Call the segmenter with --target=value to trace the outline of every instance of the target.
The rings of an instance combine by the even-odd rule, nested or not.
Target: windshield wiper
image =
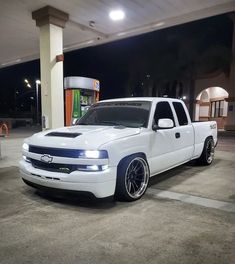
[[[87,123],[82,122],[77,124],[78,125],[92,125],[94,126],[103,125],[118,126],[123,127],[138,128],[143,127],[143,125],[137,125],[139,126],[131,125],[127,125],[121,124],[117,122],[109,121],[101,121],[103,122]]]
[[[110,121],[101,121],[103,122],[99,122],[95,124],[102,125],[103,124],[107,125],[120,126],[125,126],[121,124],[116,122]]]
[[[106,121],[101,121],[103,122],[88,123],[83,123],[83,122],[76,124],[79,125],[95,125],[93,126],[101,125],[105,125],[120,126],[125,126],[120,124],[119,123]]]
[[[88,123],[84,123],[80,122],[82,123],[78,123],[75,125],[90,125]]]

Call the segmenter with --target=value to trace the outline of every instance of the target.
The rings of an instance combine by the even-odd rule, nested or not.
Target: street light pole
[[[38,126],[39,124],[39,97],[38,99],[39,93],[39,89],[38,91],[39,87],[39,84],[41,84],[40,80],[36,80],[36,122]]]

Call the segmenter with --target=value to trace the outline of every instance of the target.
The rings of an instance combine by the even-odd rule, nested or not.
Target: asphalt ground
[[[219,139],[214,162],[211,166],[203,167],[190,163],[159,175],[151,179],[149,189],[143,198],[136,202],[128,203],[109,200],[94,200],[74,195],[65,195],[49,196],[25,185],[20,178],[17,163],[20,158],[23,138],[33,132],[27,131],[7,139],[2,139],[2,158],[0,162],[0,263],[59,263],[162,263],[185,263],[235,264],[235,214],[233,210],[235,205],[235,139],[234,135],[223,134]]]

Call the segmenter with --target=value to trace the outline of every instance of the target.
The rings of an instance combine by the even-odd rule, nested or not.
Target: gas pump
[[[66,126],[72,126],[76,121],[78,119],[86,113],[90,106],[99,100],[99,96],[100,84],[98,80],[84,77],[77,77],[73,76],[64,78],[65,100],[65,120]]]

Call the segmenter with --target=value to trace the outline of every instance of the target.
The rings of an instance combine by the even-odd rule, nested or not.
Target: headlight
[[[99,151],[95,150],[87,150],[89,151],[85,151],[84,156],[87,158],[99,158],[99,153],[100,155]]]
[[[108,155],[107,151],[103,150],[85,150],[81,155],[80,157],[83,158],[100,159],[108,159]]]
[[[24,149],[22,150],[29,151],[29,145],[27,143],[23,143],[22,148]]]

